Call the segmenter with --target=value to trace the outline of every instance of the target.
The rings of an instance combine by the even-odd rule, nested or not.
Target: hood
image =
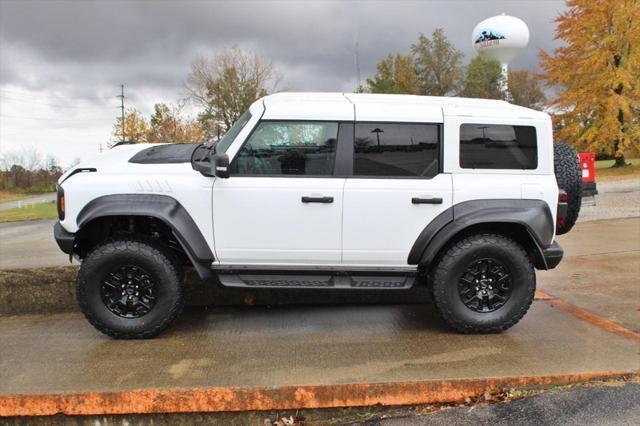
[[[131,158],[139,152],[143,151],[151,147],[155,147],[168,144],[130,144],[116,146],[108,150],[89,160],[84,161],[66,171],[58,180],[58,184],[60,184],[73,174],[86,170],[97,171],[108,171],[121,169],[123,165],[128,163]]]

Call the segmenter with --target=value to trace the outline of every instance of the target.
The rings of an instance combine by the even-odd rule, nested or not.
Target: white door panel
[[[343,241],[343,264],[406,266],[408,254],[415,241],[423,229],[437,216],[452,205],[452,181],[450,175],[440,174],[431,179],[367,179],[351,178],[345,183],[344,198]],[[412,198],[432,199],[441,198],[442,204],[412,204]]]
[[[213,189],[214,235],[218,262],[226,264],[339,264],[341,259],[342,193],[345,179],[336,178],[272,177],[232,177],[228,179],[216,179]],[[332,197],[332,202],[303,202],[301,197],[315,197]]]

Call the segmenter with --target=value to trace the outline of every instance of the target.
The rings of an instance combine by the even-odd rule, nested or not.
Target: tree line
[[[555,38],[564,44],[550,53],[541,51],[539,55],[542,72],[537,75],[525,70],[513,70],[508,73],[508,101],[525,107],[549,111],[553,117],[556,140],[568,142],[580,150],[594,152],[601,157],[615,157],[615,166],[625,166],[625,153],[640,154],[640,7],[637,0],[567,0],[568,10],[558,17]],[[231,48],[212,56],[203,55],[195,59],[184,82],[185,94],[184,101],[198,106],[199,112],[195,119],[186,118],[182,113],[184,102],[177,106],[158,104],[148,119],[134,109],[126,111],[124,124],[120,117],[113,127],[113,142],[125,139],[140,142],[201,142],[219,138],[255,100],[275,90],[280,80],[280,74],[270,59],[238,48]],[[498,62],[479,56],[474,57],[465,66],[463,53],[451,43],[442,29],[438,27],[430,36],[419,34],[417,41],[408,47],[409,53],[389,53],[378,62],[374,75],[366,79],[362,86],[355,88],[355,92],[409,94],[439,96],[458,96],[497,99],[503,99],[501,66]],[[548,87],[553,96],[550,100],[546,98],[542,86]]]
[[[6,191],[28,193],[38,193],[54,191],[56,182],[63,172],[56,159],[51,156],[47,156],[43,159],[39,152],[33,149],[29,149],[21,152],[6,152],[0,159],[0,191]]]
[[[428,37],[423,34],[419,35],[417,42],[410,46],[410,54],[390,53],[378,63],[376,74],[372,77],[366,79],[365,85],[359,87],[356,91],[370,93],[387,93],[435,96],[459,96],[475,98],[502,99],[506,95],[500,90],[502,77],[501,66],[497,61],[476,56],[464,67],[463,62],[463,54],[447,38],[442,28],[438,28]],[[531,73],[525,70],[509,72],[508,79],[509,91],[507,99],[515,104],[530,108],[541,109],[545,106],[546,99],[538,79]]]

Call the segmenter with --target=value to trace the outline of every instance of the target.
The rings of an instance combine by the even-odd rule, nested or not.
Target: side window
[[[338,123],[332,122],[304,122],[262,121],[236,156],[231,167],[232,173],[248,176],[269,175],[332,175],[334,170],[338,130]]]
[[[538,161],[537,156],[537,140],[535,127],[531,126],[500,125],[490,124],[462,124],[460,130],[460,167],[471,169],[536,169]]]
[[[439,168],[439,125],[434,124],[376,123],[356,123],[355,128],[354,151],[354,169],[353,174],[357,176],[408,177],[432,177],[438,174]]]

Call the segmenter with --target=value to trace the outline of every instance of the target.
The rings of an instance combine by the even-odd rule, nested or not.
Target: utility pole
[[[121,99],[121,107],[120,105],[121,112],[121,116],[122,136],[122,142],[125,142],[125,129],[126,131],[125,123],[125,119],[124,100],[125,96],[124,95],[124,86],[122,83],[121,88],[121,95],[117,96]]]

